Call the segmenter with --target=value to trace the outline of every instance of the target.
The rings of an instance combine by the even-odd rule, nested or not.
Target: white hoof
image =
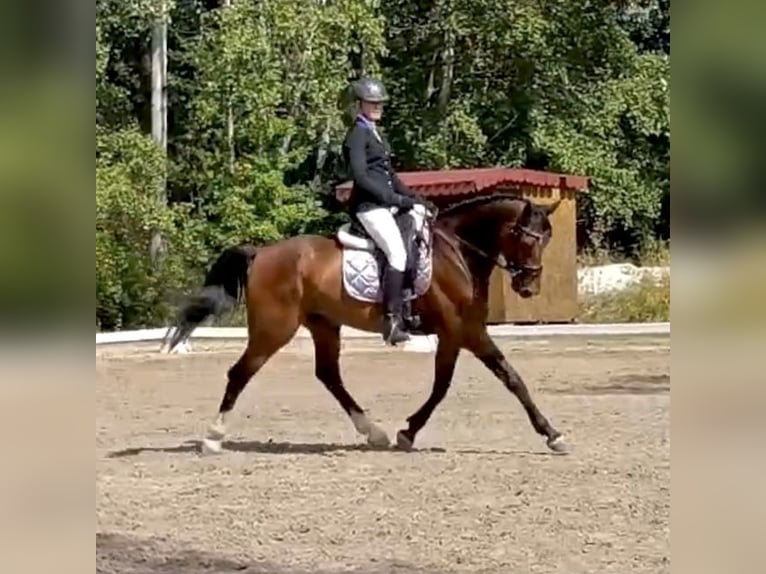
[[[372,446],[382,448],[390,446],[390,440],[386,432],[381,429],[381,428],[374,424],[370,424],[369,431],[367,437],[367,443]]]
[[[191,345],[186,341],[182,341],[173,349],[172,354],[189,354],[191,351]]]
[[[220,454],[223,450],[222,444],[220,440],[216,440],[211,438],[203,438],[201,445],[201,453],[204,455],[209,455]]]
[[[386,447],[390,445],[390,440],[386,433],[379,427],[370,421],[364,413],[354,412],[350,415],[357,432],[367,437],[367,443],[372,446],[379,447]]]
[[[547,441],[547,445],[554,453],[564,454],[569,452],[569,448],[564,441],[563,435],[560,435],[552,440],[548,439]]]
[[[224,438],[225,434],[225,426],[221,424],[214,424],[209,427],[207,435],[208,438],[215,441],[220,441]]]
[[[396,436],[397,442],[397,448],[401,450],[408,451],[412,450],[413,444],[411,440],[401,431],[398,431]]]

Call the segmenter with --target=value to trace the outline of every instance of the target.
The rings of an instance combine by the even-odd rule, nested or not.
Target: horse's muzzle
[[[524,286],[519,289],[519,295],[523,298],[528,298],[532,296],[534,294],[532,289],[528,286]]]

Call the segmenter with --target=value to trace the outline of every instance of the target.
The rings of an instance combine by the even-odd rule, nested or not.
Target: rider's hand
[[[420,199],[416,205],[416,207],[422,207],[425,212],[423,215],[433,215],[437,210],[436,206],[431,202],[425,199]]]
[[[395,196],[397,204],[396,206],[400,208],[400,210],[408,210],[413,208],[417,203],[415,200],[405,195],[398,194]]]

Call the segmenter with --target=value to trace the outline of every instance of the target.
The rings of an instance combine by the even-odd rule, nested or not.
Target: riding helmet
[[[379,80],[372,78],[363,78],[353,83],[353,91],[354,97],[358,100],[374,103],[380,103],[388,101],[388,94],[383,84]]]

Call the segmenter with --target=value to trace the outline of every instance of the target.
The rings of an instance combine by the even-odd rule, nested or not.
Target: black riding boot
[[[410,338],[408,333],[404,329],[402,317],[402,290],[404,273],[396,270],[388,266],[384,274],[383,281],[383,302],[385,315],[384,319],[383,338],[390,345],[408,341]]]

